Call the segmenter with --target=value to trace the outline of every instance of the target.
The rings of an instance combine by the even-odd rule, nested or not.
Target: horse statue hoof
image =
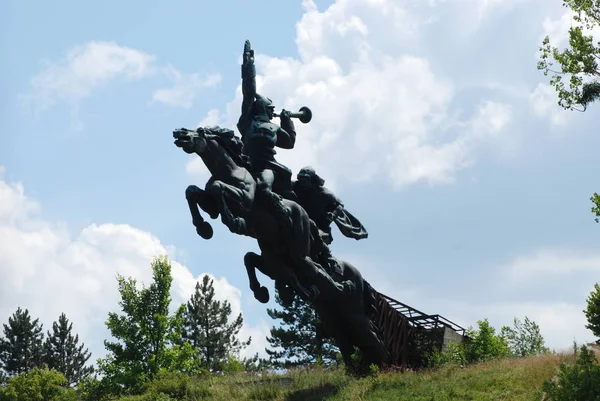
[[[269,293],[267,288],[263,286],[261,286],[258,290],[254,291],[254,296],[259,302],[264,303],[268,303],[268,302],[270,298]]]
[[[202,222],[196,229],[197,234],[202,237],[202,238],[207,240],[212,238],[213,236],[213,229],[209,222]]]

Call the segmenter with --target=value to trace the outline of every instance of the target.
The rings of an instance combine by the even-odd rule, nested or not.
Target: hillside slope
[[[230,401],[253,400],[280,400],[293,401],[326,400],[421,400],[425,401],[462,400],[542,400],[541,386],[544,381],[554,376],[559,363],[569,357],[562,355],[547,355],[529,358],[489,362],[467,367],[447,366],[435,371],[428,372],[382,373],[375,377],[356,379],[349,377],[341,370],[326,371],[317,369],[290,372],[284,375],[253,377],[242,374],[180,382],[164,379],[153,385],[145,396],[125,397],[121,401],[164,400],[174,399],[193,400],[201,399]]]

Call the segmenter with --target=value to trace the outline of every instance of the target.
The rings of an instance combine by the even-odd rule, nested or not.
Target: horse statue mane
[[[241,139],[235,135],[233,130],[227,128],[216,126],[204,128],[206,138],[215,140],[223,148],[239,167],[243,167],[250,170],[250,160],[248,156],[243,153],[243,143]]]

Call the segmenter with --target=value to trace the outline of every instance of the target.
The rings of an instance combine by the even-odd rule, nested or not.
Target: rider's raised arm
[[[285,149],[291,149],[295,146],[296,134],[294,124],[290,117],[282,115],[281,120],[280,128],[277,135],[277,139],[276,146]]]
[[[237,127],[241,135],[244,136],[249,127],[252,120],[252,111],[254,100],[256,93],[256,74],[254,62],[254,51],[251,47],[250,43],[248,39],[245,43],[243,57],[243,62],[241,67],[243,99],[241,109],[241,115],[238,122]]]

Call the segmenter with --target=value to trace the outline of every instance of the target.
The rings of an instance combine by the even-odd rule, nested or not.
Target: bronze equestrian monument
[[[334,339],[346,364],[352,365],[352,356],[358,348],[363,364],[380,366],[419,366],[425,339],[440,351],[448,341],[462,340],[464,329],[438,315],[428,315],[377,292],[350,262],[338,259],[330,251],[328,246],[333,240],[330,226],[334,222],[344,236],[358,240],[367,238],[368,233],[358,219],[345,209],[341,201],[324,186],[324,181],[312,167],[304,167],[293,180],[291,170],[277,161],[275,148],[291,149],[295,146],[296,134],[293,118],[305,124],[311,122],[312,112],[305,106],[295,113],[285,110],[275,114],[275,105],[268,97],[257,93],[254,54],[250,41],[245,41],[241,70],[243,98],[237,129],[240,135],[225,127],[200,127],[194,130],[182,128],[174,131],[175,145],[189,154],[195,153],[202,159],[211,175],[203,189],[192,185],[186,189],[185,194],[197,234],[208,240],[214,235],[210,223],[203,218],[200,209],[212,219],[220,218],[232,233],[257,239],[261,254],[249,252],[244,257],[250,288],[258,302],[268,303],[269,291],[257,280],[256,269],[274,281],[275,288],[283,302],[290,302],[295,294],[312,306],[320,317],[327,334]],[[279,125],[274,122],[273,118],[279,118]]]

